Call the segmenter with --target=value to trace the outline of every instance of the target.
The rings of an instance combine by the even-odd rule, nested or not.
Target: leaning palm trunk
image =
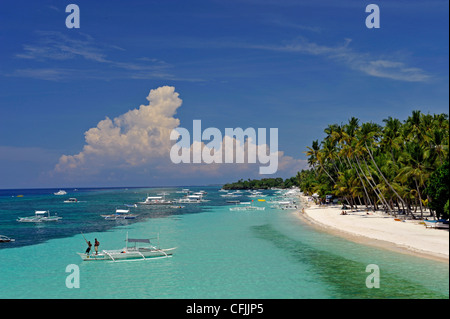
[[[318,161],[320,166],[325,172],[330,179],[331,179],[334,184],[336,184],[336,182],[324,167],[320,161]]]
[[[375,211],[375,207],[372,203],[368,194],[367,190],[363,181],[358,171],[358,169],[355,165],[355,170],[359,178],[362,185],[367,198],[369,202],[370,206],[372,206],[373,211]],[[357,156],[355,156],[355,157],[358,162],[357,157]],[[350,164],[351,164],[350,158],[349,160]]]
[[[432,219],[436,219],[436,217],[435,212],[430,208],[432,207],[428,206],[429,212],[430,212],[430,216],[434,218]],[[432,199],[428,196],[430,195],[427,195],[427,199],[429,203],[431,200]]]
[[[382,193],[382,191],[378,189],[378,188],[374,181],[372,186],[372,183],[364,174],[369,184],[372,188],[374,192],[377,196],[378,198],[389,211],[390,214],[392,214],[392,210],[391,206],[390,206]],[[367,162],[363,156],[362,160],[363,160],[366,167],[367,171],[369,174],[371,179],[374,180],[369,168]]]
[[[388,209],[390,214],[392,213],[392,209],[391,208],[388,204],[381,192],[378,188],[374,182],[374,185],[372,185],[372,183],[369,179],[364,173],[359,162],[358,157],[356,157],[356,158],[358,165],[362,172],[362,174],[365,178],[380,201]],[[373,180],[373,177],[368,167],[367,163],[363,157],[367,170],[370,175],[370,176]]]
[[[422,200],[419,188],[417,181],[417,180],[414,176],[415,186],[416,184],[416,189],[418,193],[420,207],[421,213],[421,219],[423,219],[423,211]]]
[[[409,206],[406,205],[404,201],[387,180],[379,168],[374,159],[372,153],[369,148],[368,149],[366,142],[365,145],[367,149],[371,159],[374,164],[375,168],[376,168],[380,175],[386,183],[391,190],[392,190],[402,203],[403,205],[407,207],[408,212],[410,211]]]

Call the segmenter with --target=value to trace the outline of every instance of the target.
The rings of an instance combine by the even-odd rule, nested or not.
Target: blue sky
[[[254,167],[236,167],[230,164],[201,167],[185,164],[182,168],[171,165],[168,156],[150,154],[151,160],[130,161],[124,156],[127,145],[120,148],[99,146],[70,169],[68,165],[62,168],[61,156],[87,155],[85,146],[93,146],[84,138],[106,118],[124,123],[120,131],[129,130],[135,123],[125,121],[126,113],[150,102],[146,99],[150,91],[165,86],[174,87],[183,103],[174,112],[151,124],[157,127],[161,121],[179,119],[179,126],[192,130],[193,119],[202,119],[202,127],[231,128],[279,128],[279,151],[283,152],[278,176],[287,177],[304,167],[305,151],[314,139],[321,139],[327,124],[346,122],[352,115],[363,121],[380,122],[389,115],[404,120],[414,110],[430,113],[448,113],[449,98],[448,1],[372,1],[380,7],[381,29],[367,29],[365,7],[372,2],[356,1],[239,0],[171,1],[15,1],[5,0],[0,3],[0,188],[183,185],[221,183],[241,178],[259,177]],[[66,29],[66,5],[76,3],[80,9],[80,29]],[[108,135],[106,128],[98,134]]]

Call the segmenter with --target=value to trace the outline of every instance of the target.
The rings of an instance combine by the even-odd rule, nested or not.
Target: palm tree
[[[398,151],[400,148],[400,141],[401,143],[400,134],[400,129],[402,125],[400,120],[391,117],[387,117],[389,118],[383,120],[385,126],[383,129],[383,133],[380,145],[385,152],[390,152],[392,161],[395,165],[396,161],[395,151]]]
[[[324,166],[324,162],[326,158],[323,155],[320,151],[318,140],[314,140],[312,144],[312,147],[307,147],[309,151],[306,152],[306,155],[311,157],[308,161],[310,163],[315,167],[315,164],[318,163],[320,167],[327,175],[333,182],[335,185],[335,181],[333,178],[325,168]]]
[[[315,167],[317,163],[317,154],[319,150],[319,144],[318,140],[314,140],[311,147],[307,147],[308,151],[306,152],[305,152],[308,157],[308,164],[312,167],[314,171],[316,170]]]
[[[429,137],[430,142],[431,140],[430,147],[424,152],[426,152],[425,156],[427,160],[433,162],[433,158],[437,157],[439,160],[439,165],[442,165],[444,160],[448,154],[449,147],[448,142],[449,141],[445,142],[446,133],[448,137],[448,129],[445,131],[439,127],[435,127],[427,134]]]
[[[431,197],[424,201],[423,195],[425,188],[432,172],[448,158],[449,132],[448,114],[432,115],[426,115],[418,111],[414,111],[403,123],[397,119],[389,117],[383,121],[384,127],[371,122],[359,124],[359,120],[352,116],[345,125],[331,124],[324,130],[326,136],[322,142],[315,140],[306,153],[312,169],[311,174],[303,173],[299,175],[299,184],[314,190],[323,195],[332,189],[335,195],[342,196],[353,205],[362,199],[376,210],[378,202],[391,212],[396,206],[411,213],[411,206],[416,210],[420,208],[422,216],[425,208]]]
[[[426,166],[425,155],[425,151],[423,146],[417,143],[410,142],[406,144],[406,149],[402,154],[399,160],[403,165],[399,172],[397,178],[404,184],[411,180],[414,181],[413,186],[418,197],[421,212],[421,216],[423,219],[423,203],[420,189],[425,185],[425,181],[428,180],[430,174],[429,170]]]
[[[405,123],[404,128],[404,133],[406,137],[417,142],[420,142],[424,133],[422,128],[421,121],[422,115],[421,111],[413,111],[411,116],[409,116]]]

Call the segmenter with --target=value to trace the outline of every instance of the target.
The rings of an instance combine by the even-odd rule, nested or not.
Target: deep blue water
[[[205,210],[208,203],[184,205],[184,209],[173,209],[166,206],[148,206],[140,205],[136,208],[130,208],[131,212],[138,215],[136,219],[112,221],[103,219],[100,214],[113,214],[116,209],[127,209],[126,204],[132,204],[144,200],[147,195],[154,196],[162,192],[169,192],[167,199],[176,199],[185,195],[174,192],[182,188],[81,188],[77,189],[66,189],[67,195],[57,196],[53,194],[60,189],[22,189],[0,190],[0,234],[16,239],[16,242],[5,245],[0,244],[0,249],[25,246],[41,243],[56,238],[70,237],[76,234],[94,232],[103,232],[117,226],[131,224],[143,221],[150,218],[159,218],[173,215],[199,213]],[[63,219],[54,223],[23,223],[17,222],[18,217],[33,216],[36,210],[49,210],[51,215],[57,214]],[[217,206],[226,205],[226,200],[219,196],[217,192],[213,191],[209,195],[209,199]],[[217,190],[217,187],[190,187],[191,191],[208,190]],[[64,203],[64,200],[72,197],[77,198],[78,203]]]

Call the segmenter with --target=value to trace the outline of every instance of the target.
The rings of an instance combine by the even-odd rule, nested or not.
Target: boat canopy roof
[[[121,213],[126,213],[124,214],[129,213],[129,210],[120,209],[116,209],[116,213],[120,214]]]
[[[47,211],[35,211],[35,214],[46,214],[49,212]]]
[[[129,238],[128,241],[129,242],[135,242],[146,243],[150,243],[150,240],[148,239],[133,239]]]

